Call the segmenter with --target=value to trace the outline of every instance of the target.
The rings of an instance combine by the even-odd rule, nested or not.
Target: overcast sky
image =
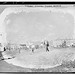
[[[72,38],[74,31],[74,18],[71,14],[67,13],[64,14],[59,12],[60,13],[56,12],[58,13],[55,12],[41,11],[38,10],[38,12],[28,12],[30,13],[23,12],[16,14],[13,13],[7,16],[5,22],[3,23],[7,24],[4,26],[6,26],[7,40],[7,41],[11,42],[20,43],[24,43],[26,41],[40,41],[44,39],[51,40],[51,39],[55,39],[60,38],[58,39],[65,38]],[[0,6],[2,7],[0,7],[0,12],[2,12],[5,7]]]

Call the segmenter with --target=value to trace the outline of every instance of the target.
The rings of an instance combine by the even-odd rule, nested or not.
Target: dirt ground
[[[7,72],[13,73],[16,72],[18,73],[19,71],[21,73],[22,72],[26,73],[24,72],[46,72],[55,73],[55,72],[59,73],[63,72],[61,73],[66,72],[64,73],[71,72],[75,72],[75,61],[73,62],[71,62],[65,63],[61,65],[54,68],[42,69],[34,69],[24,68],[12,65],[13,64],[8,64],[8,63],[4,61],[0,61],[0,72],[4,72],[2,73]]]
[[[42,72],[43,73],[44,72],[55,73],[55,72],[59,73],[63,72],[62,73],[64,72],[67,73],[71,72],[75,72],[75,60],[73,61],[65,62],[65,61],[59,66],[52,68],[42,69],[38,69],[32,68],[34,69],[26,68],[25,68],[17,66],[10,64],[3,60],[1,60],[0,63],[0,73],[3,72],[3,73],[6,72],[14,73],[15,72],[20,73],[18,72],[22,73],[23,71],[23,73],[30,72],[30,73],[35,72],[39,72],[37,73]],[[36,54],[36,53],[35,52],[35,54]],[[10,59],[9,58],[9,60],[10,60]]]

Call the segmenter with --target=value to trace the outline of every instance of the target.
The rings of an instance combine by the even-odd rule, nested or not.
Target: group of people
[[[47,53],[49,50],[49,46],[50,46],[48,41],[44,41],[42,45],[46,50]],[[35,44],[33,48],[32,46],[32,52],[36,51],[34,50],[40,48],[38,45],[38,48]]]
[[[23,47],[26,51],[28,49],[29,50],[30,49],[34,54],[35,50],[36,49],[45,48],[47,52],[48,50],[49,52],[49,42],[47,41],[43,41],[45,42],[41,42],[41,44],[37,44],[36,42],[36,44],[34,43],[30,45],[25,45],[23,46],[22,44],[21,48],[23,49]]]
[[[4,51],[9,50],[19,50],[20,53],[20,50],[29,50],[29,49],[33,52],[36,50],[34,49],[38,49],[44,47],[48,53],[49,49],[49,45],[50,46],[48,41],[45,41],[40,44],[36,44],[32,43],[34,44],[28,46],[25,44],[23,45],[22,43],[20,46],[16,46],[16,48],[13,44],[14,47],[12,48],[11,44],[5,47],[4,46]]]
[[[70,40],[66,40],[64,39],[63,41],[62,39],[60,44],[56,44],[56,46],[53,45],[54,48],[67,48],[72,47],[70,48],[75,48],[75,42]],[[58,39],[58,41],[59,41],[59,40]]]
[[[34,44],[34,43],[30,45],[22,44],[18,46],[14,45],[13,48],[11,45],[13,44],[8,45],[3,48],[4,50],[3,51],[5,51],[10,50],[8,51],[13,50],[19,50],[19,54],[21,50],[31,50],[34,54],[35,50],[42,48],[41,49],[45,48],[46,52],[49,52],[50,51],[50,47],[51,47],[50,41],[44,41],[42,42],[40,43],[42,44],[36,44],[38,43]],[[64,40],[61,45],[60,47],[63,48],[64,46],[64,49],[67,45],[68,46],[66,41]],[[2,55],[2,51],[1,50],[0,52],[0,60],[8,60],[6,59],[4,59]],[[75,47],[75,44],[73,43],[72,42],[71,47]],[[8,59],[12,59],[13,58],[8,58]],[[52,45],[52,47],[53,47],[53,46]],[[57,45],[57,47],[58,47],[58,46]]]
[[[13,48],[11,47],[11,43],[10,46],[4,47],[4,51],[9,50],[13,50],[13,49],[14,48],[15,51],[15,49],[20,50],[24,50],[22,49],[29,50],[29,49],[33,52],[36,50],[34,49],[39,49],[43,47],[45,48],[46,52],[49,52],[50,51],[50,47],[51,47],[50,41],[45,41],[41,42],[41,44],[34,44],[34,43],[30,45],[22,44],[15,48],[14,46]],[[67,45],[66,41],[64,40],[60,47],[63,48],[61,47],[66,47]],[[72,46],[74,46],[73,43]],[[58,46],[57,45],[57,47],[58,47]]]

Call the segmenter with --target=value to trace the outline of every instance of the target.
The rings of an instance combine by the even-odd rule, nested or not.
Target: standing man
[[[32,52],[34,52],[35,47],[36,46],[32,45]]]
[[[6,51],[6,48],[4,46],[4,51]]]
[[[46,47],[46,51],[49,51],[49,42],[47,41]]]
[[[49,51],[49,47],[48,49],[49,45],[49,42],[47,41],[45,41],[44,44],[46,47],[46,51]]]

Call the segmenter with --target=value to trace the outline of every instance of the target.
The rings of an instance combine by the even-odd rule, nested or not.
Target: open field
[[[34,53],[23,51],[19,54],[17,54],[16,58],[12,59],[9,59],[4,61],[0,61],[0,72],[75,72],[75,59],[74,61],[75,57],[75,49],[73,48],[67,49],[69,48],[65,49],[66,48],[62,49],[58,49],[52,50],[48,52],[42,51],[38,52],[40,51],[35,51]],[[28,65],[30,64],[35,65],[33,64],[37,65],[33,68],[32,68]],[[45,68],[41,68],[40,64],[41,65],[46,65],[44,66]],[[54,67],[50,67],[46,68],[46,66],[49,65]]]
[[[11,65],[13,64],[8,64],[8,63],[4,61],[0,61],[0,72],[75,72],[75,61],[73,62],[71,62],[65,63],[61,65],[54,68],[42,69],[34,69],[24,68],[17,66]]]

